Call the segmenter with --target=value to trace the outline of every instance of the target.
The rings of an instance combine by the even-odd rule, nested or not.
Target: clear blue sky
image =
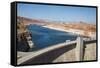
[[[45,19],[53,21],[60,21],[73,22],[77,22],[82,21],[92,23],[96,23],[96,8],[94,8],[88,7],[90,8],[86,7],[76,7],[72,6],[74,7],[68,6],[59,6],[45,5],[41,5],[37,4],[39,5],[35,4],[26,4],[18,3],[17,9],[18,15],[19,16],[21,16],[34,19]]]

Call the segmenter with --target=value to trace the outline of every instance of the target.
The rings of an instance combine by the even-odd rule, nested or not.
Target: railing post
[[[83,41],[82,37],[77,37],[77,42],[75,52],[76,57],[76,61],[82,61],[83,59]]]

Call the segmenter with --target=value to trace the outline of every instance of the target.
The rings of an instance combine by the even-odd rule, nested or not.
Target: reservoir
[[[57,30],[55,30],[43,27],[39,25],[34,25],[36,24],[32,25],[33,24],[27,26],[27,27],[30,32],[31,30],[32,36],[32,40],[34,44],[34,46],[32,50],[33,51],[48,47],[49,46],[50,46],[61,43],[65,42],[67,39],[68,41],[71,40],[69,41],[76,40],[76,37],[79,36],[71,33],[70,33]]]

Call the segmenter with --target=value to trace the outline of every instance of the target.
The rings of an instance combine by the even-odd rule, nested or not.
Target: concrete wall
[[[92,44],[87,44],[84,52],[85,54],[84,53],[84,58],[85,62],[87,60],[96,60],[96,43],[90,43]]]
[[[88,41],[82,41],[81,37],[80,39],[79,37],[77,40],[77,43],[73,44],[70,44],[66,46],[66,45],[59,48],[56,48],[52,50],[45,52],[36,57],[32,58],[27,61],[26,61],[20,65],[27,64],[35,64],[46,63],[50,63],[65,62],[70,62],[79,61],[83,61],[96,60],[96,40]]]
[[[67,51],[58,57],[54,60],[53,59],[53,63],[58,62],[64,62],[75,61],[76,57],[75,56],[75,48],[72,48],[74,46],[69,47],[73,49],[70,49],[72,50]],[[67,50],[67,49],[68,48],[64,49]],[[75,45],[75,47],[76,47],[76,46]],[[59,53],[59,52],[58,51],[58,53]]]
[[[82,61],[87,61],[92,60],[96,60],[96,45],[95,41],[91,41],[93,42],[84,42],[83,56],[83,60],[79,60]],[[77,61],[77,57],[76,54],[77,56],[76,51],[76,47],[72,49],[71,50],[64,53],[58,57],[54,60],[53,59],[53,63],[58,62],[68,62]],[[59,53],[59,52],[58,51],[58,53]]]

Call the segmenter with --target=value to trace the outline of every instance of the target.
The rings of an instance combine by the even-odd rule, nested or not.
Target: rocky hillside
[[[34,19],[31,19],[23,17],[19,17],[18,15],[17,19],[18,19],[24,23],[24,25],[35,24],[42,25],[46,24],[44,25],[51,28],[58,28],[63,30],[63,29],[68,31],[69,30],[74,32],[74,31],[78,32],[83,35],[86,36],[95,35],[96,33],[96,25],[83,22],[76,23],[72,22],[74,23],[63,23],[59,22],[61,23],[57,22],[49,21]],[[58,25],[58,23],[59,23],[59,24]]]
[[[48,26],[57,28],[68,29],[77,29],[87,31],[96,32],[96,25],[84,23],[64,23],[66,24],[62,23],[64,24],[52,23],[54,24],[49,24]]]
[[[39,24],[40,25],[48,23],[43,20],[32,19],[24,17],[22,17],[18,16],[17,19],[19,19],[22,23],[23,21],[24,25],[35,24]]]

